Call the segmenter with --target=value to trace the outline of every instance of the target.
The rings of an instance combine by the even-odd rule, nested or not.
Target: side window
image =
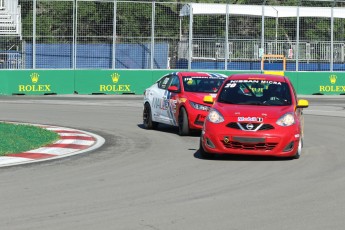
[[[171,77],[171,75],[168,75],[164,77],[158,82],[158,87],[162,89],[166,89],[169,81]]]
[[[169,86],[176,86],[179,90],[180,88],[180,82],[178,76],[172,76],[171,82],[170,82]]]

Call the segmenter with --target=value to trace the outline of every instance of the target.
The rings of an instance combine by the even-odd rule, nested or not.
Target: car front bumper
[[[201,134],[201,140],[204,150],[209,153],[220,154],[229,154],[252,155],[259,155],[274,156],[287,157],[294,156],[298,149],[298,145],[301,138],[300,131],[298,125],[293,125],[289,127],[279,127],[272,131],[266,131],[252,132],[240,130],[226,129],[221,129],[215,124],[211,124],[207,122]]]

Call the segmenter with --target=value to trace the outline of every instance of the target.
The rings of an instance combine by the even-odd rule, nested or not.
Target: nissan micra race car
[[[216,154],[232,154],[261,155],[282,157],[299,158],[301,154],[303,142],[303,122],[302,109],[308,107],[308,100],[298,100],[294,87],[287,77],[261,74],[235,74],[226,79],[220,90],[218,95],[214,101],[212,98],[205,98],[205,102],[212,103],[213,105],[204,123],[201,135],[199,152],[202,157],[207,158],[213,157]]]
[[[192,130],[201,130],[206,117],[211,105],[204,102],[204,97],[208,96],[212,98],[216,97],[218,90],[227,76],[222,74],[197,72],[176,72],[165,75],[154,84],[145,90],[144,95],[143,124],[146,129],[156,129],[159,123],[166,124],[179,127],[179,136],[189,135]]]

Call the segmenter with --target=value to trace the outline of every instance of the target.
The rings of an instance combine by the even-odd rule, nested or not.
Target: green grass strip
[[[31,150],[53,143],[59,139],[59,135],[52,131],[42,128],[30,125],[20,124],[16,124],[0,122],[0,156],[2,156],[13,153],[20,153],[26,151]]]

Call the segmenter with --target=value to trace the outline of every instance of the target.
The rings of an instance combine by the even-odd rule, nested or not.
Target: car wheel
[[[293,155],[293,159],[299,159],[301,155],[302,151],[303,143],[303,139],[301,138],[298,145],[298,148],[294,156]]]
[[[184,136],[189,135],[190,133],[188,117],[186,110],[182,107],[179,114],[178,123],[179,131],[179,135]]]
[[[152,122],[152,117],[151,108],[149,104],[147,103],[145,103],[143,113],[143,124],[145,129],[156,129],[158,125],[158,123],[153,121]]]
[[[213,154],[211,154],[205,151],[202,145],[202,142],[200,138],[199,151],[199,153],[201,157],[201,158],[206,159],[212,159],[216,156]]]

